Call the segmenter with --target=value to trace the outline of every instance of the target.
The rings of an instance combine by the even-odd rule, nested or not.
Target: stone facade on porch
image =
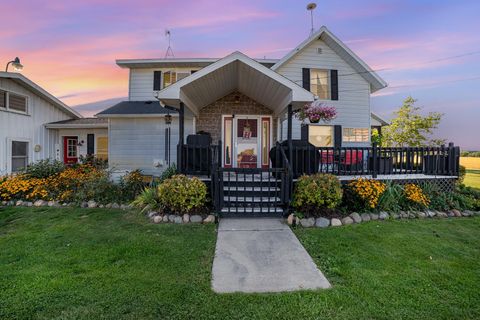
[[[213,143],[217,143],[221,138],[222,122],[222,115],[230,115],[234,114],[241,115],[271,115],[274,113],[270,109],[241,93],[236,91],[229,94],[228,95],[201,109],[196,124],[196,131],[204,131],[210,133],[212,138]],[[277,131],[277,118],[272,116],[272,133],[273,141],[276,141]]]

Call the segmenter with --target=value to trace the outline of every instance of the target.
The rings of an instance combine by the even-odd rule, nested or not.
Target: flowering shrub
[[[337,116],[337,112],[335,107],[327,106],[317,101],[307,104],[295,114],[296,118],[303,122],[308,118],[311,123],[316,123],[322,120],[327,122],[332,120]]]
[[[421,188],[418,185],[414,184],[406,184],[404,187],[404,191],[405,197],[408,201],[423,208],[425,208],[429,206],[430,200],[423,192]]]
[[[351,199],[351,201],[357,202],[357,208],[358,205],[363,206],[364,209],[372,209],[376,208],[380,198],[385,191],[386,187],[385,183],[377,180],[371,179],[360,178],[351,181],[347,186],[348,190],[354,199]]]
[[[189,178],[184,175],[175,175],[166,180],[158,186],[158,199],[160,207],[169,212],[176,214],[180,214],[196,212],[205,208],[206,204],[207,188],[205,184],[199,179],[195,177]]]
[[[292,203],[293,207],[305,214],[315,216],[320,215],[322,209],[334,209],[340,204],[342,197],[342,190],[341,185],[337,177],[329,174],[316,174],[308,176],[301,176],[297,181]]]
[[[78,164],[70,167],[60,166],[57,162],[53,161],[43,160],[28,167],[25,173],[4,177],[0,177],[0,200],[8,201],[11,200],[25,200],[34,201],[39,199],[48,201],[53,200],[63,202],[72,202],[79,203],[83,201],[94,200],[101,203],[118,202],[123,202],[133,200],[136,195],[140,193],[143,187],[141,173],[137,170],[130,173],[122,178],[121,184],[116,184],[111,181],[109,171],[91,163]]]
[[[140,170],[133,170],[121,178],[120,184],[123,190],[124,196],[125,198],[132,199],[136,197],[137,195],[141,193],[144,187],[144,180]]]
[[[44,185],[46,179],[33,178],[29,178],[24,174],[18,174],[20,175],[10,176],[3,180],[0,184],[0,198],[3,200],[28,199],[33,199],[42,198],[47,196],[46,191],[38,187]]]

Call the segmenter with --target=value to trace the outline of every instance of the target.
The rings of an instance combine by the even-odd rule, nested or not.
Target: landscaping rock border
[[[429,209],[424,211],[404,211],[396,213],[394,212],[367,213],[359,214],[354,212],[347,216],[340,218],[332,218],[330,219],[325,217],[313,218],[304,218],[300,219],[293,214],[291,214],[287,217],[286,221],[288,225],[295,225],[307,228],[315,227],[319,228],[336,227],[373,221],[390,220],[400,220],[423,219],[441,219],[461,217],[467,217],[480,216],[480,211],[469,211],[471,210],[460,211],[455,209],[445,212],[438,211]]]
[[[147,216],[153,223],[157,224],[162,223],[185,224],[201,224],[199,223],[207,224],[214,223],[216,219],[215,215],[209,215],[204,218],[200,215],[193,215],[185,214],[181,216],[180,215],[166,214],[162,215],[161,213],[154,211],[150,211]]]
[[[120,209],[125,210],[134,208],[131,205],[125,204],[110,203],[105,205],[98,203],[94,200],[84,201],[80,204],[70,203],[62,203],[58,201],[53,201],[37,200],[33,202],[31,201],[19,200],[15,201],[11,200],[11,201],[0,201],[0,207],[14,206],[31,207],[53,207],[57,208],[64,207],[69,207],[92,208],[103,208]]]

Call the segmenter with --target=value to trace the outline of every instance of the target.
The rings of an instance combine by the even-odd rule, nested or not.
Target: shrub
[[[47,196],[46,192],[38,186],[43,186],[45,182],[45,179],[33,178],[29,178],[24,174],[12,175],[14,176],[6,177],[0,184],[0,198],[7,201],[9,200],[32,199],[43,198]]]
[[[132,205],[140,209],[142,213],[147,211],[159,209],[159,199],[157,191],[157,188],[145,188],[136,198],[132,203]]]
[[[402,186],[391,182],[387,182],[385,190],[380,197],[378,202],[377,209],[380,210],[392,212],[399,212],[402,208],[402,204],[404,196],[404,192]]]
[[[457,180],[457,184],[463,184],[464,179],[466,175],[466,167],[462,165],[460,165],[459,168],[459,175]]]
[[[98,169],[107,169],[108,167],[108,160],[97,158],[97,157],[93,155],[89,155],[83,156],[82,154],[79,158],[79,164],[82,165],[89,165]]]
[[[65,165],[60,161],[48,159],[40,160],[27,166],[24,171],[26,177],[35,178],[46,178],[59,173],[65,169]]]
[[[126,199],[133,199],[142,192],[145,185],[141,171],[141,170],[137,169],[130,172],[121,178],[120,182],[120,186],[122,189],[123,197]]]
[[[160,177],[160,182],[166,181],[165,180],[170,178],[177,174],[177,169],[175,163],[165,169],[162,173]]]
[[[345,203],[350,209],[355,210],[366,210],[366,211],[377,208],[378,203],[380,198],[387,188],[385,183],[372,179],[361,178],[350,181],[345,189],[346,199]]]
[[[206,185],[196,177],[189,178],[184,175],[175,175],[166,180],[158,186],[158,194],[160,206],[165,210],[176,214],[180,214],[197,212],[205,208],[206,203],[207,189]]]
[[[342,197],[342,190],[341,185],[337,177],[329,174],[315,174],[308,176],[301,176],[297,181],[292,203],[293,207],[307,215],[317,216],[320,215],[321,211],[325,209],[334,209],[341,203]]]
[[[409,183],[404,186],[404,195],[407,202],[407,203],[411,205],[411,207],[416,208],[423,209],[429,206],[430,202],[430,198],[426,195],[425,195],[423,191],[419,186],[415,184]]]

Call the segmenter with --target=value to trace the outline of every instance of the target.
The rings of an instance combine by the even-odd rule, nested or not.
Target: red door
[[[64,157],[64,163],[67,164],[73,164],[77,163],[78,159],[78,152],[77,148],[78,142],[78,137],[74,136],[70,136],[68,137],[64,137],[63,143]]]

